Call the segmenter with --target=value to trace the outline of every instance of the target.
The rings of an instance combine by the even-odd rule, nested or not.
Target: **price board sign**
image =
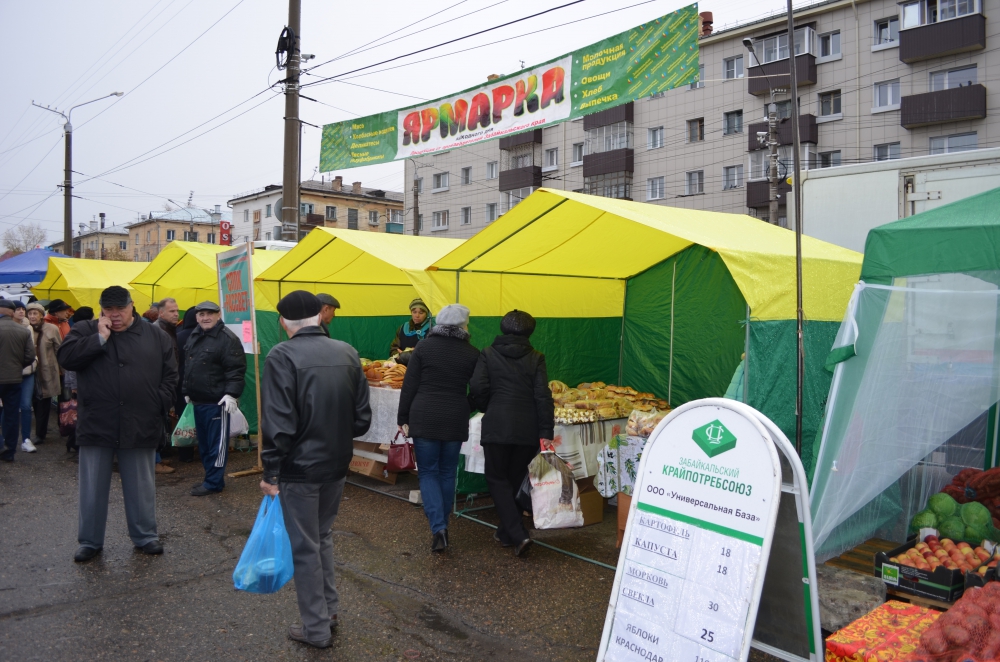
[[[775,445],[767,429],[748,406],[730,401],[713,399],[685,404],[662,421],[646,444],[633,493],[633,499],[598,657],[598,661],[723,662],[747,660],[778,510],[781,487],[781,468]]]

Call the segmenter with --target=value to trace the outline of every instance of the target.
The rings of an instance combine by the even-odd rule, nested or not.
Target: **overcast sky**
[[[105,211],[110,222],[124,224],[163,207],[169,198],[184,205],[192,190],[194,205],[209,208],[247,191],[281,181],[283,97],[278,86],[274,52],[278,35],[287,20],[287,7],[279,0],[145,0],[89,2],[45,1],[0,4],[0,23],[7,28],[2,42],[4,91],[0,103],[0,233],[23,221],[38,223],[49,232],[49,242],[62,240],[63,199],[58,185],[63,179],[62,118],[31,105],[32,100],[61,109],[118,91],[126,93],[74,110],[74,171],[74,213],[74,227]],[[389,110],[449,94],[485,81],[486,75],[509,73],[559,55],[686,5],[681,0],[587,0],[542,16],[387,65],[340,82],[314,86],[303,92],[322,103],[301,100],[303,120],[318,125]],[[315,69],[316,76],[331,76],[565,4],[571,0],[454,0],[338,2],[302,1],[302,52],[316,54],[311,66],[353,51],[357,52]],[[782,11],[784,0],[706,0],[699,9],[714,12],[715,29]],[[402,189],[402,161],[339,172],[346,180],[397,191]],[[302,176],[307,180],[319,165],[320,130],[304,126]],[[419,60],[484,45],[471,50],[423,62]]]

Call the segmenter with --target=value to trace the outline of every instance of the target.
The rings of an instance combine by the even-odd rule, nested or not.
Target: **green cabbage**
[[[944,519],[955,515],[959,505],[950,495],[943,493],[938,493],[931,496],[928,501],[928,508],[940,519]]]
[[[910,528],[910,533],[917,533],[922,528],[937,528],[938,520],[934,512],[929,509],[917,513],[911,521]]]
[[[968,543],[977,546],[981,544],[983,540],[991,538],[988,530],[982,527],[966,526],[965,530],[964,539]]]
[[[969,502],[961,506],[960,511],[962,521],[968,526],[979,528],[986,531],[988,526],[992,526],[992,519],[989,511],[983,504],[976,502]]]
[[[947,538],[955,542],[958,542],[964,539],[966,525],[959,517],[950,517],[939,523],[938,530],[942,539]]]

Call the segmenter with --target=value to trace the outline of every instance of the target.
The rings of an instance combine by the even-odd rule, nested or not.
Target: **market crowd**
[[[191,462],[196,451],[205,477],[189,490],[194,498],[222,493],[231,431],[242,416],[238,403],[244,387],[246,360],[242,341],[223,323],[219,304],[206,300],[180,314],[176,300],[167,298],[139,314],[127,288],[111,285],[100,294],[99,311],[84,307],[75,310],[63,300],[21,302],[0,300],[0,392],[4,461],[14,462],[18,449],[31,453],[45,440],[53,403],[58,407],[59,432],[79,464],[78,562],[87,562],[100,555],[104,542],[113,464],[118,464],[129,536],[138,553],[162,555],[155,512],[155,474],[175,471],[161,455],[183,425],[197,443],[176,449],[179,462]],[[535,454],[551,447],[554,423],[545,359],[529,342],[536,322],[527,312],[515,310],[502,317],[499,335],[481,352],[470,343],[468,307],[456,304],[443,307],[434,318],[423,300],[410,302],[410,316],[389,342],[390,354],[407,366],[396,419],[401,433],[413,440],[424,511],[430,527],[432,552],[443,553],[449,546],[448,526],[461,444],[468,439],[470,414],[481,410],[486,477],[500,520],[494,539],[520,557],[532,545],[515,498]],[[270,349],[261,377],[263,494],[279,498],[290,543],[301,623],[289,626],[289,638],[320,648],[328,647],[338,622],[339,603],[334,574],[332,529],[343,493],[355,439],[367,432],[371,423],[368,382],[357,351],[351,345],[331,338],[329,326],[341,305],[332,295],[291,291],[276,305],[287,340]],[[31,439],[32,409],[35,415],[35,433]]]

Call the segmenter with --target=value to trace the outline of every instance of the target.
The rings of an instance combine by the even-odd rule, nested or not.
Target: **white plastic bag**
[[[549,529],[582,527],[584,523],[579,494],[572,471],[567,463],[551,451],[543,451],[533,459],[528,468],[528,476],[531,486],[531,500],[534,525],[536,529]]]
[[[249,432],[249,424],[244,414],[239,409],[234,413],[229,415],[229,435],[231,438],[250,433]]]
[[[485,473],[485,457],[481,442],[481,434],[483,413],[478,413],[469,420],[469,436],[468,441],[463,442],[460,453],[465,456],[465,471],[475,473],[481,474]]]

